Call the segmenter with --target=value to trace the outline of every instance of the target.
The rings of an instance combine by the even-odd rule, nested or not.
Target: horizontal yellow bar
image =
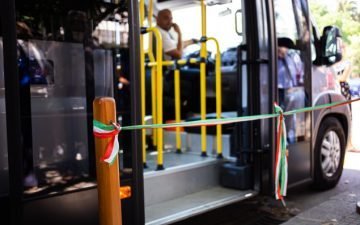
[[[196,58],[192,58],[189,60],[184,60],[182,59],[177,61],[177,64],[180,65],[184,65],[188,63],[188,62],[192,64],[198,63],[200,61]],[[164,66],[168,66],[175,65],[175,61],[163,61],[162,64]],[[150,62],[145,65],[151,67],[158,65],[157,64],[157,62]]]

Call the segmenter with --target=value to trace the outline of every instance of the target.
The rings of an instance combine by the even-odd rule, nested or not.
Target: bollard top
[[[114,98],[108,97],[99,97],[94,99],[93,104],[93,119],[105,124],[108,124],[116,121],[116,109],[115,102]]]
[[[110,103],[115,103],[115,102],[114,98],[110,97],[96,97],[93,102],[93,104],[97,104]]]

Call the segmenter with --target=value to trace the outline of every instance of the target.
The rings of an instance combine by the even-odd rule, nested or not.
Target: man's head
[[[172,20],[172,14],[170,10],[168,9],[164,9],[159,11],[156,20],[157,18],[157,25],[161,28],[167,31],[171,28],[173,23]]]

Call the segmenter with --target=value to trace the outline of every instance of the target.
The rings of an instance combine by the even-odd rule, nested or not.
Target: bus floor
[[[168,169],[173,167],[184,166],[195,163],[208,162],[217,161],[216,157],[212,156],[202,157],[199,153],[195,152],[187,151],[183,151],[180,153],[176,153],[176,151],[172,149],[166,149],[163,153],[163,163],[164,169]],[[157,159],[158,155],[157,151],[149,151],[151,152],[147,152],[146,163],[147,167],[143,169],[145,173],[146,172],[157,170],[157,164],[158,166]]]

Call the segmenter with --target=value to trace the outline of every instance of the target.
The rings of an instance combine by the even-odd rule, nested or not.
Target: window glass
[[[0,33],[0,185],[0,196],[8,193],[9,184],[8,175],[8,157],[7,150],[8,152],[7,143],[6,117],[5,96],[4,73],[3,52],[3,43],[1,35],[1,30]]]
[[[277,74],[279,103],[285,112],[305,107],[305,90],[304,86],[305,80],[305,64],[303,58],[305,54],[305,51],[298,47],[309,41],[310,36],[308,31],[306,18],[303,13],[300,2],[296,1],[288,0],[285,1],[275,0],[276,31],[278,40],[278,62],[277,66],[278,72]],[[292,144],[305,139],[305,113],[295,114],[285,117],[286,128],[287,132],[287,143]]]
[[[88,134],[89,126],[89,107],[96,96],[114,96],[114,80],[120,77],[120,61],[112,60],[119,57],[119,49],[127,48],[128,30],[124,21],[127,15],[122,13],[119,6],[98,1],[75,2],[71,1],[55,1],[49,8],[44,1],[36,0],[27,1],[20,0],[16,2],[17,20],[18,67],[20,79],[20,91],[22,108],[22,125],[25,129],[24,148],[24,196],[45,195],[95,186],[95,179],[90,173],[90,167],[95,167],[89,163],[90,157],[94,155],[89,145],[92,134]]]
[[[275,11],[276,27],[276,31],[277,37],[286,37],[294,41],[296,41],[297,40],[299,35],[297,29],[293,5],[292,6],[292,1],[287,0],[285,1],[275,0],[274,3]]]
[[[230,48],[238,46],[243,40],[243,36],[239,36],[236,32],[235,16],[236,12],[242,8],[241,4],[241,0],[234,0],[230,3],[221,5],[215,5],[206,7],[207,21],[207,36],[216,38],[220,44],[221,52],[225,51]],[[176,10],[173,10],[173,21],[178,24],[181,29],[184,40],[195,38],[199,39],[201,36],[201,10],[199,5],[196,6],[188,7]],[[209,42],[208,46],[208,50],[214,53],[216,52],[216,49],[212,42]],[[200,49],[199,46],[190,45],[188,51],[192,51],[197,48]],[[238,30],[242,21],[238,19]],[[242,16],[237,15],[239,19]],[[221,32],[219,32],[219,28],[221,28]],[[185,15],[192,15],[190,16],[184,16]],[[244,27],[241,29],[245,29]]]

